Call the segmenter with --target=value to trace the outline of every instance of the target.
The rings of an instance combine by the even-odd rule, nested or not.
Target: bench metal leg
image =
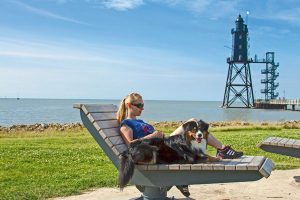
[[[171,188],[167,187],[163,187],[163,188],[158,187],[142,186],[143,189],[141,191],[141,186],[138,186],[140,187],[136,187],[142,192],[142,196],[138,198],[135,199],[136,200],[164,200],[171,199],[167,197],[167,191]],[[130,199],[133,200],[135,200],[134,199]]]
[[[165,199],[167,195],[167,190],[166,188],[152,187],[145,187],[144,192],[143,190],[143,194],[144,200],[152,200],[161,199]]]

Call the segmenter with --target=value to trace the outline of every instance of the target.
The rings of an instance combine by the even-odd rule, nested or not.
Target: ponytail
[[[117,116],[116,117],[119,123],[120,123],[125,119],[126,115],[126,110],[127,112],[126,107],[126,103],[125,105],[126,98],[124,98],[120,103],[119,108],[117,112]]]

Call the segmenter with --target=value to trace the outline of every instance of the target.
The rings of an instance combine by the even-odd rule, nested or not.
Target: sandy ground
[[[270,200],[274,199],[295,200],[300,200],[300,182],[296,182],[293,177],[296,176],[300,176],[300,169],[295,170],[277,170],[272,172],[271,176],[267,179],[264,178],[258,181],[250,182],[218,184],[212,184],[194,185],[190,186],[190,192],[191,194],[190,198],[185,198],[174,186],[168,193],[168,197],[173,197],[182,200],[186,199],[224,200],[249,200],[247,199],[263,200],[267,199]],[[80,195],[53,199],[51,200],[126,200],[137,197],[141,195],[139,191],[135,187],[131,186],[132,187],[126,187],[122,192],[117,188],[101,188]]]

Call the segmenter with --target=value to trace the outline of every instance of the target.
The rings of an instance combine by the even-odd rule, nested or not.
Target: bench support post
[[[143,192],[143,194],[144,200],[152,200],[161,199],[165,199],[167,195],[167,190],[166,188],[162,188],[156,187],[146,186]]]
[[[146,186],[142,186],[137,188],[142,192],[142,196],[140,198],[132,199],[131,200],[164,200],[171,199],[167,197],[167,191],[171,188],[169,187],[158,187]]]

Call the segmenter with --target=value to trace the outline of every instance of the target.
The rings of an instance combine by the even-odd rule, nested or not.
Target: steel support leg
[[[164,188],[156,187],[145,186],[143,187],[142,196],[138,198],[132,199],[130,200],[166,200],[171,199],[167,197],[167,191],[171,188],[167,187],[162,187]]]

